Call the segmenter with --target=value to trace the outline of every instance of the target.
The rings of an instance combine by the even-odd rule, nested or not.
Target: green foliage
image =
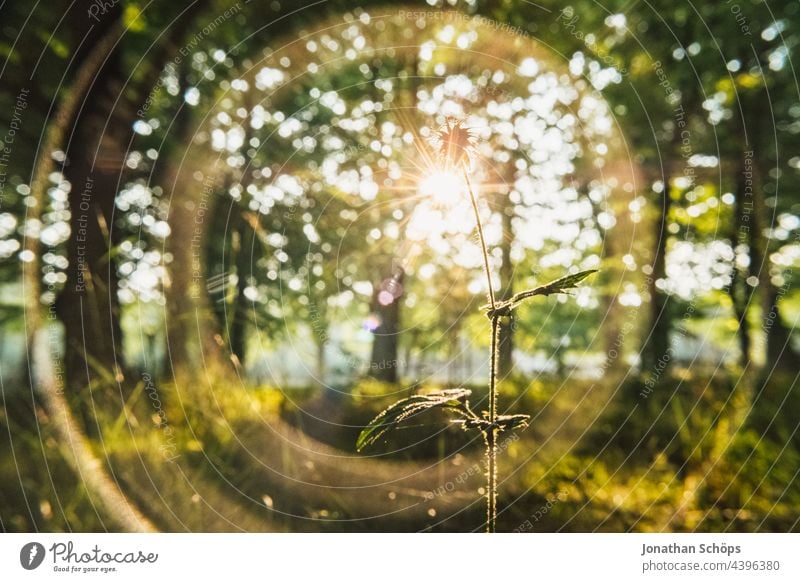
[[[71,453],[69,444],[60,442],[49,418],[30,406],[30,400],[19,394],[7,393],[0,411],[0,473],[4,477],[0,494],[0,531],[8,533],[15,532],[46,531],[50,532],[101,531],[109,527],[98,513],[93,499],[82,481],[75,478],[74,468],[70,465]]]
[[[467,399],[472,391],[464,389],[451,389],[445,391],[413,396],[394,403],[373,419],[361,432],[356,443],[356,449],[360,451],[367,446],[374,443],[390,430],[404,421],[427,410],[439,407],[460,415],[469,415],[470,411]]]
[[[434,408],[440,408],[458,417],[454,422],[462,425],[465,430],[476,429],[486,436],[494,427],[494,432],[499,435],[503,432],[527,428],[531,416],[524,414],[498,415],[493,425],[486,410],[479,417],[470,407],[467,399],[472,391],[461,388],[428,393],[423,395],[416,395],[394,403],[374,418],[361,432],[355,445],[358,451],[377,442],[385,434],[405,421],[421,413]]]
[[[487,318],[492,319],[498,317],[510,316],[513,309],[514,309],[525,300],[537,296],[545,296],[563,293],[567,294],[576,288],[578,284],[590,275],[598,271],[596,269],[592,269],[565,276],[547,284],[532,289],[517,293],[509,300],[495,304],[494,310],[489,306],[482,307],[487,311]]]

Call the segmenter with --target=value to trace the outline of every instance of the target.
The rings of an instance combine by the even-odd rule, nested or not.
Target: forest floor
[[[141,511],[164,531],[481,531],[486,516],[483,494],[485,464],[482,442],[450,423],[447,417],[433,413],[391,433],[375,448],[357,455],[353,447],[360,428],[392,400],[372,385],[355,387],[345,396],[318,387],[285,395],[272,387],[217,391],[212,402],[203,398],[180,401],[167,385],[161,388],[171,431],[149,422],[147,410],[128,411],[130,423],[107,422],[96,448],[111,476]],[[509,382],[500,407],[532,415],[531,427],[500,442],[499,531],[700,531],[726,528],[732,531],[797,530],[791,507],[800,500],[800,491],[788,466],[800,459],[796,445],[779,447],[745,426],[749,393],[728,380],[670,379],[651,402],[630,398],[637,382],[525,380]],[[18,474],[20,486],[5,487],[0,500],[1,525],[6,531],[114,529],[64,462],[63,446],[48,435],[47,415],[35,416],[23,406],[9,414],[8,402],[2,420],[15,440],[0,459],[4,475]],[[481,390],[474,389],[474,407],[481,408]]]

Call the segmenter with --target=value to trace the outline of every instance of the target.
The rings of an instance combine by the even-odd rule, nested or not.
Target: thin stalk
[[[483,257],[485,274],[487,279],[489,304],[493,310],[495,306],[495,301],[489,262],[488,248],[486,244],[482,224],[480,218],[477,202],[468,174],[466,166],[464,166],[463,171],[464,179],[469,193],[470,199],[474,213]]]
[[[497,456],[496,439],[497,380],[496,375],[498,347],[499,316],[493,315],[491,319],[491,343],[490,366],[489,395],[489,428],[485,434],[488,462],[487,489],[487,534],[496,532],[497,469],[496,456]],[[477,202],[465,164],[462,169],[465,181],[474,213],[481,247],[488,290],[488,298],[491,309],[495,310],[495,298],[493,289],[488,250],[485,239]]]
[[[490,426],[487,435],[488,471],[487,526],[487,532],[493,534],[496,530],[497,500],[497,448],[496,439],[497,433],[495,425],[496,421],[497,401],[496,379],[497,373],[499,322],[499,317],[493,317],[491,321],[492,334],[491,347],[490,372],[489,417]]]

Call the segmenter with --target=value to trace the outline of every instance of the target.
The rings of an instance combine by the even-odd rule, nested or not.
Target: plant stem
[[[491,321],[491,331],[492,335],[491,346],[490,371],[489,418],[490,426],[487,435],[488,471],[487,514],[487,533],[494,533],[496,529],[497,501],[497,465],[496,461],[497,453],[496,438],[497,434],[496,427],[497,395],[496,385],[498,352],[499,324],[499,317],[493,317]]]
[[[499,316],[493,315],[491,319],[491,343],[490,366],[489,395],[489,428],[485,434],[488,462],[487,489],[487,534],[496,532],[497,468],[496,457],[497,453],[496,442],[496,431],[497,385],[496,374],[498,350]],[[495,300],[489,263],[489,254],[485,239],[476,198],[469,178],[466,163],[462,169],[474,213],[481,246],[488,291],[487,292],[491,310],[495,310]]]
[[[488,248],[486,244],[482,224],[480,218],[477,202],[468,174],[466,164],[463,168],[464,179],[469,193],[470,199],[474,213],[483,257],[485,274],[487,279],[488,290],[487,294],[491,308],[494,309],[495,303],[489,260]]]

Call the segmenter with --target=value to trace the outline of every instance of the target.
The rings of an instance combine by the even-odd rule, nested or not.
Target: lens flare
[[[460,175],[454,172],[448,171],[437,171],[423,178],[419,185],[420,193],[431,198],[435,203],[444,207],[451,207],[457,204],[462,197],[464,190],[464,182]]]
[[[370,314],[365,320],[363,324],[363,328],[368,331],[373,332],[377,330],[381,323],[380,317],[375,314]]]

